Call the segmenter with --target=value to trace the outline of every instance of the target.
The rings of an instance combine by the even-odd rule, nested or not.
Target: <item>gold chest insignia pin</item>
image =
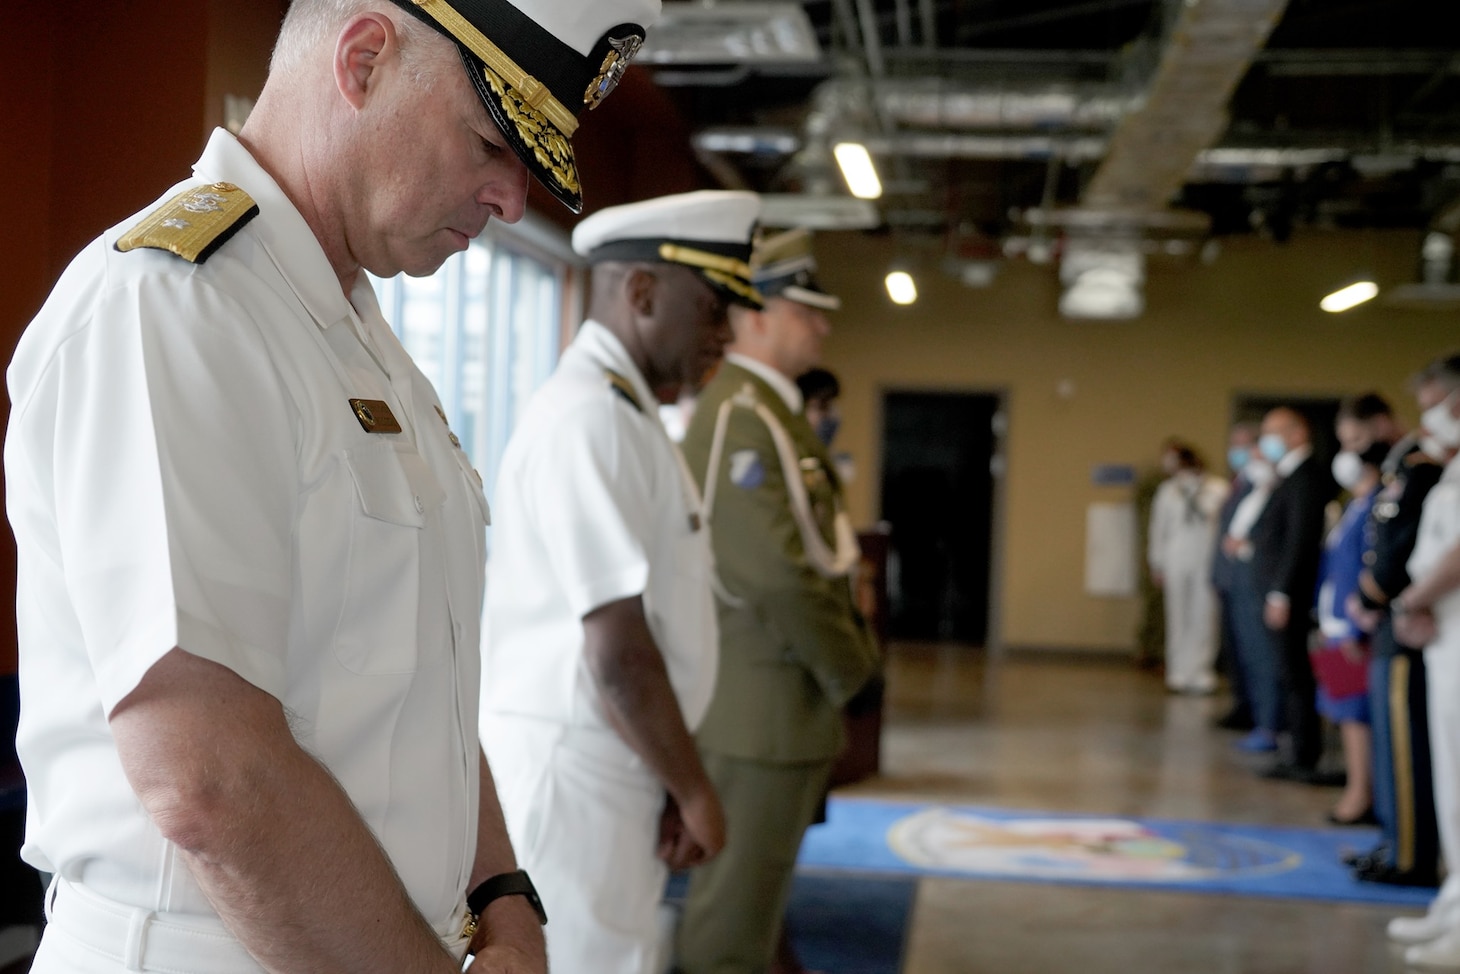
[[[352,411],[363,429],[368,433],[399,433],[403,430],[385,401],[351,398],[349,401]]]
[[[617,86],[632,60],[642,47],[643,38],[634,34],[624,38],[609,38],[610,49],[602,62],[598,76],[590,83],[585,91],[584,102],[590,109],[595,109]]]

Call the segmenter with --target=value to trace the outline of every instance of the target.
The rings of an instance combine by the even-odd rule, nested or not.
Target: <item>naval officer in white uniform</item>
[[[603,210],[584,221],[573,234],[573,247],[594,264],[589,316],[548,382],[534,396],[504,455],[496,492],[497,517],[484,624],[482,734],[517,855],[534,877],[553,922],[545,929],[554,974],[658,974],[658,910],[669,866],[683,868],[712,858],[725,842],[723,812],[691,737],[711,700],[717,665],[717,635],[710,547],[694,481],[658,417],[658,407],[715,366],[731,336],[726,308],[732,301],[759,306],[747,263],[760,199],[752,193],[708,191],[671,196]]]
[[[446,425],[435,393],[384,322],[365,274],[430,273],[493,220],[521,217],[530,173],[575,207],[578,181],[569,140],[587,89],[602,93],[657,12],[658,0],[293,0],[258,104],[238,138],[217,130],[191,176],[150,209],[101,234],[75,259],[21,340],[7,375],[12,406],[5,448],[7,504],[18,547],[21,722],[17,743],[29,786],[25,860],[55,875],[36,974],[460,972],[469,949],[475,974],[538,974],[546,969],[539,914],[514,860],[478,740],[479,642],[486,508],[479,481]],[[541,122],[518,127],[528,95]]]

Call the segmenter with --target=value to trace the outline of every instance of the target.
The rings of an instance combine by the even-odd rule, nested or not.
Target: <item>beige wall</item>
[[[1215,461],[1223,455],[1231,399],[1238,392],[1338,395],[1378,387],[1411,418],[1414,404],[1404,396],[1404,379],[1432,356],[1460,344],[1457,314],[1394,310],[1375,304],[1337,317],[1318,310],[1317,299],[1361,268],[1373,269],[1382,285],[1409,280],[1416,271],[1417,233],[1309,233],[1281,247],[1258,239],[1228,241],[1214,263],[1157,264],[1150,272],[1145,316],[1127,323],[1072,322],[1058,317],[1056,270],[1013,261],[989,289],[969,289],[931,267],[916,272],[922,297],[911,309],[891,306],[880,283],[894,252],[892,240],[855,234],[823,234],[817,244],[824,282],[845,299],[827,348],[827,364],[843,379],[844,430],[837,445],[852,452],[861,471],[848,498],[858,524],[878,519],[880,402],[883,391],[926,389],[1006,392],[1009,425],[1003,508],[995,512],[1004,541],[993,566],[1003,644],[1032,647],[1131,650],[1139,611],[1134,599],[1093,598],[1084,594],[1085,511],[1091,502],[1129,497],[1129,491],[1091,486],[1091,467],[1100,463],[1153,464],[1159,441],[1174,433],[1192,440]],[[1071,382],[1074,394],[1063,398],[1056,389]]]

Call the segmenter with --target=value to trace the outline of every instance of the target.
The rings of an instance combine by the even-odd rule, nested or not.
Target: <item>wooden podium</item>
[[[831,780],[832,787],[857,782],[877,774],[880,769],[880,745],[885,693],[885,680],[880,670],[865,687],[845,707],[846,747],[834,768]],[[888,607],[887,567],[890,538],[885,528],[859,533],[862,557],[855,579],[856,602],[867,622],[885,662],[885,632]]]

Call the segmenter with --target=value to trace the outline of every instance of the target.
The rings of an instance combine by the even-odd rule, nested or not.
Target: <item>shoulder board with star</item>
[[[645,410],[638,397],[633,385],[627,378],[612,370],[605,369],[604,374],[613,392],[624,400],[638,412],[642,414]]]
[[[151,212],[116,241],[115,249],[121,253],[141,248],[166,250],[194,264],[202,264],[235,233],[260,213],[257,204],[247,193],[232,183],[216,182],[188,188]]]

